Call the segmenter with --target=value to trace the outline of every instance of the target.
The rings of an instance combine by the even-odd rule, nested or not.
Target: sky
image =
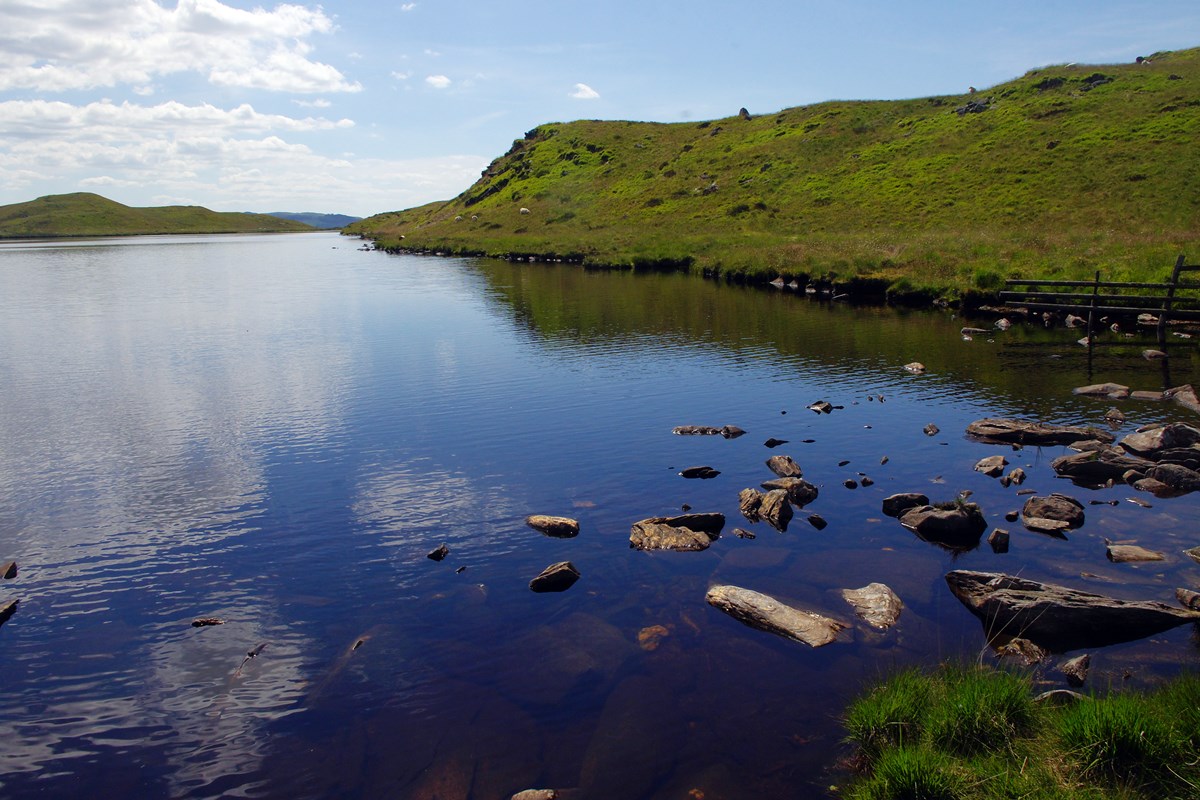
[[[90,190],[130,206],[201,205],[219,211],[309,211],[364,216],[451,198],[470,186],[490,161],[540,123],[581,119],[693,121],[733,116],[742,106],[757,114],[833,99],[892,99],[963,93],[969,85],[983,89],[1047,64],[1128,62],[1154,52],[1200,46],[1200,1],[1038,0],[745,0],[741,1],[576,0],[345,0],[272,4],[223,0],[0,0],[0,206],[46,195]]]

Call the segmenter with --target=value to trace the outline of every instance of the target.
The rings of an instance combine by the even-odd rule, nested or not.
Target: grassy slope
[[[1162,275],[1180,252],[1197,253],[1200,234],[1200,49],[1158,54],[1144,65],[1046,67],[979,94],[898,101],[830,102],[753,117],[680,124],[586,121],[541,125],[492,163],[477,183],[454,200],[369,218],[348,228],[385,246],[497,255],[558,255],[613,267],[679,261],[696,271],[748,280],[835,275],[956,288],[992,287],[1008,275],[1089,276],[1097,267],[1112,279]],[[954,110],[971,100],[990,101],[988,111],[960,115]],[[1090,87],[1088,78],[1098,72],[1113,80]]]
[[[0,207],[0,238],[202,233],[303,231],[312,230],[311,226],[266,215],[229,212],[216,212],[201,207],[183,206],[132,208],[92,193],[45,196],[29,202]]]

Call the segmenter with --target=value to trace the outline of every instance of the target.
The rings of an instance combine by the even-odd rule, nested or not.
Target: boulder
[[[911,508],[929,505],[929,499],[925,494],[911,492],[894,494],[884,499],[882,505],[882,513],[890,517],[898,517]]]
[[[762,496],[758,512],[760,516],[778,531],[784,532],[793,516],[793,510],[788,501],[788,493],[782,489],[775,489]]]
[[[730,439],[734,439],[746,434],[746,431],[737,426],[729,425],[724,425],[720,430],[720,434],[723,438]]]
[[[1200,471],[1200,444],[1185,448],[1170,448],[1156,452],[1155,459],[1158,464],[1178,464],[1194,471]]]
[[[1009,549],[1010,537],[1009,532],[1003,529],[995,528],[989,535],[987,540],[994,553],[1000,554],[1007,553]]]
[[[1082,504],[1078,501],[1065,495],[1055,493],[1045,497],[1033,496],[1028,498],[1022,510],[1022,523],[1028,529],[1045,533],[1060,533],[1066,530],[1080,527],[1084,524],[1085,516]]]
[[[1200,429],[1183,423],[1170,423],[1165,425],[1140,430],[1125,437],[1120,441],[1119,446],[1127,452],[1146,458],[1157,461],[1157,456],[1161,451],[1179,448],[1189,448],[1200,443]]]
[[[935,506],[929,505],[911,508],[899,517],[899,522],[923,540],[957,552],[976,548],[987,525],[984,516],[977,504],[963,502],[952,502]]]
[[[1059,669],[1066,677],[1069,685],[1075,688],[1081,687],[1085,682],[1089,671],[1091,658],[1090,654],[1084,654],[1063,662]]]
[[[1146,474],[1148,478],[1158,481],[1175,490],[1182,493],[1191,492],[1200,490],[1200,473],[1183,465],[1166,463],[1160,463],[1148,470]]]
[[[554,563],[547,567],[530,582],[529,586],[532,591],[540,593],[549,592],[561,592],[569,588],[580,578],[580,574],[576,567],[569,561]]]
[[[1156,601],[1132,601],[1117,599],[1003,574],[960,570],[947,572],[946,581],[953,594],[980,619],[989,638],[1021,636],[1053,652],[1105,646],[1144,638],[1187,623],[1200,621],[1200,612],[1176,608]]]
[[[789,456],[785,455],[778,455],[768,458],[765,462],[768,468],[774,473],[781,478],[791,477],[802,478],[802,471],[798,464]]]
[[[577,536],[579,532],[579,523],[574,519],[563,517],[544,515],[530,515],[525,520],[526,525],[543,534],[555,538],[571,538]]]
[[[1200,399],[1192,385],[1187,384],[1182,386],[1170,389],[1163,393],[1165,398],[1170,400],[1194,412],[1200,413]]]
[[[1133,545],[1108,545],[1106,554],[1109,561],[1117,563],[1157,561],[1164,561],[1166,556],[1162,553]]]
[[[1131,470],[1141,475],[1153,466],[1153,462],[1135,456],[1123,455],[1119,450],[1108,450],[1067,454],[1051,461],[1050,465],[1056,474],[1086,486],[1099,486],[1110,480],[1123,482],[1125,474]]]
[[[1082,439],[1096,439],[1107,442],[1115,441],[1112,434],[1096,428],[1088,427],[1053,425],[1046,423],[996,418],[986,418],[970,423],[965,432],[973,438],[993,443],[1011,443],[1035,446],[1044,446],[1067,445]]]
[[[720,585],[709,589],[705,601],[750,627],[769,632],[816,648],[835,641],[838,633],[847,627],[843,623],[806,610],[791,607],[767,595],[736,586]]]
[[[808,409],[813,411],[816,413],[830,414],[833,409],[833,405],[826,401],[816,401],[808,406]]]
[[[896,623],[904,606],[900,599],[886,584],[875,582],[859,589],[843,589],[840,594],[854,609],[856,614],[868,624],[879,630],[886,630]]]
[[[645,551],[654,550],[695,551],[707,549],[719,536],[724,524],[724,515],[714,514],[690,514],[673,517],[658,517],[646,519],[633,524],[630,537],[630,547]]]
[[[798,508],[802,508],[813,501],[818,497],[819,491],[816,486],[798,477],[782,477],[761,483],[763,489],[771,490],[782,489],[787,493],[789,501]]]
[[[982,473],[990,477],[997,477],[1001,475],[1008,463],[1006,459],[1001,455],[994,455],[982,459],[975,464],[974,470]]]
[[[912,374],[922,374],[926,372],[926,368],[921,362],[911,362],[903,366],[904,370]]]
[[[739,494],[739,511],[749,522],[757,522],[761,518],[759,512],[764,495],[760,492],[752,488],[745,488]]]

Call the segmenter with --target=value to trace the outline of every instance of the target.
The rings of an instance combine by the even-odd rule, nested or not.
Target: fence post
[[[1168,316],[1172,308],[1175,291],[1179,281],[1180,273],[1184,265],[1184,255],[1180,254],[1173,269],[1166,297],[1163,302],[1157,328],[1157,338],[1160,348],[1165,346],[1165,332]]]
[[[1091,298],[1088,318],[1087,323],[1087,333],[1086,333],[1089,351],[1091,349],[1093,340],[1094,320],[1099,284],[1100,272],[1098,269],[1095,274],[1092,297]]]

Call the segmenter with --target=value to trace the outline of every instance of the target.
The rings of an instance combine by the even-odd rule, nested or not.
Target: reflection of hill
[[[1078,345],[1076,332],[1020,325],[966,342],[960,332],[965,323],[991,329],[991,320],[966,321],[949,311],[918,312],[824,302],[793,293],[754,289],[674,275],[584,271],[570,266],[512,264],[504,261],[478,261],[495,298],[510,308],[514,317],[553,347],[563,345],[604,348],[654,348],[664,339],[700,348],[716,345],[739,357],[778,358],[795,370],[842,382],[850,376],[866,391],[892,384],[894,391],[917,379],[936,394],[994,395],[996,406],[1050,418],[1062,415],[1073,387],[1096,380],[1112,380],[1147,389],[1165,388],[1162,367],[1139,358],[1140,346],[1098,349],[1089,375],[1087,353]],[[1194,368],[1189,349],[1175,354],[1167,380],[1176,384],[1193,380]],[[900,367],[914,360],[925,364],[930,373],[918,379],[907,376]]]

